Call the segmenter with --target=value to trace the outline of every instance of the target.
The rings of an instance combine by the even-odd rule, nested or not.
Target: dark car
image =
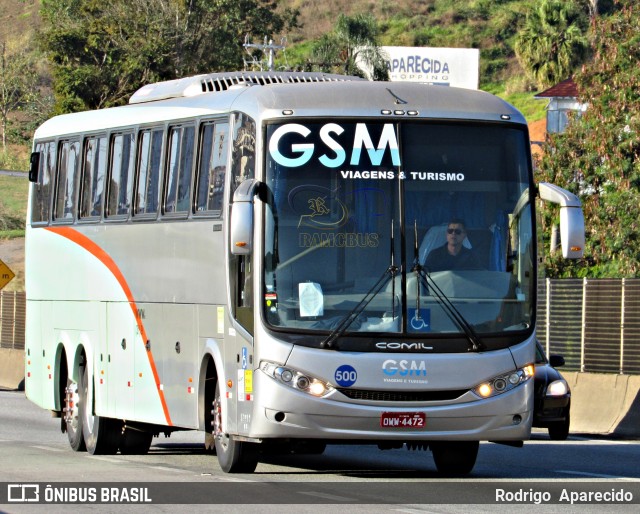
[[[537,341],[536,348],[535,375],[534,380],[534,412],[533,427],[548,428],[550,439],[555,440],[565,440],[569,435],[571,392],[569,386],[560,373],[555,368],[565,365],[565,359],[559,355],[551,355],[548,360],[541,345]]]

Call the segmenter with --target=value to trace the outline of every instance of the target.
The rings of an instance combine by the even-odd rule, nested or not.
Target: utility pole
[[[267,40],[266,35],[262,44],[256,43],[249,43],[249,36],[247,35],[243,46],[251,56],[250,49],[257,49],[267,55],[267,71],[274,71],[274,60],[276,51],[283,50],[285,49],[286,38],[282,38],[280,45],[273,44],[273,40]],[[248,64],[254,66],[259,66],[261,72],[263,65],[263,60],[258,61],[254,59],[252,55],[252,60],[249,61],[245,60],[245,68]]]

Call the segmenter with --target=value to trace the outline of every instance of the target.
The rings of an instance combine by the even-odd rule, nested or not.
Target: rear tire
[[[256,445],[251,443],[243,442],[235,440],[233,435],[224,433],[222,429],[222,421],[223,413],[219,385],[216,384],[214,407],[214,427],[215,447],[217,456],[221,469],[227,473],[252,473],[256,469],[258,461],[258,454]]]
[[[66,431],[70,447],[75,451],[86,451],[86,446],[84,441],[82,417],[81,412],[83,408],[84,400],[81,394],[82,387],[78,387],[77,383],[69,379],[65,392],[64,420],[66,425]]]
[[[112,455],[117,453],[122,433],[122,422],[118,420],[93,415],[94,397],[93,391],[89,391],[88,387],[89,381],[89,374],[86,367],[80,367],[80,377],[82,396],[84,400],[81,405],[82,417],[82,430],[84,439],[84,443],[88,452],[92,455]]]
[[[435,464],[439,473],[449,476],[460,476],[469,474],[472,470],[476,461],[479,448],[479,441],[438,441],[430,444]]]

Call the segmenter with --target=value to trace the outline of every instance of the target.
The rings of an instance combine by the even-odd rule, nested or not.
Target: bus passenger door
[[[227,432],[243,434],[248,432],[253,405],[253,350],[254,318],[254,291],[253,282],[256,277],[253,268],[253,249],[241,255],[228,251],[229,262],[230,314],[241,328],[240,330],[230,327],[225,336],[224,354],[226,379],[233,382],[232,390],[227,389],[225,393],[227,398]],[[245,114],[237,113],[233,116],[231,160],[228,199],[232,205],[235,191],[242,185],[248,186],[255,177],[256,127],[255,121]]]

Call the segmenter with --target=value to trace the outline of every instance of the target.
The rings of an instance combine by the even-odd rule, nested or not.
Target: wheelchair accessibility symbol
[[[409,317],[409,324],[412,332],[430,332],[431,329],[430,324],[430,309],[422,309],[418,310],[414,308],[408,308],[407,313]]]

